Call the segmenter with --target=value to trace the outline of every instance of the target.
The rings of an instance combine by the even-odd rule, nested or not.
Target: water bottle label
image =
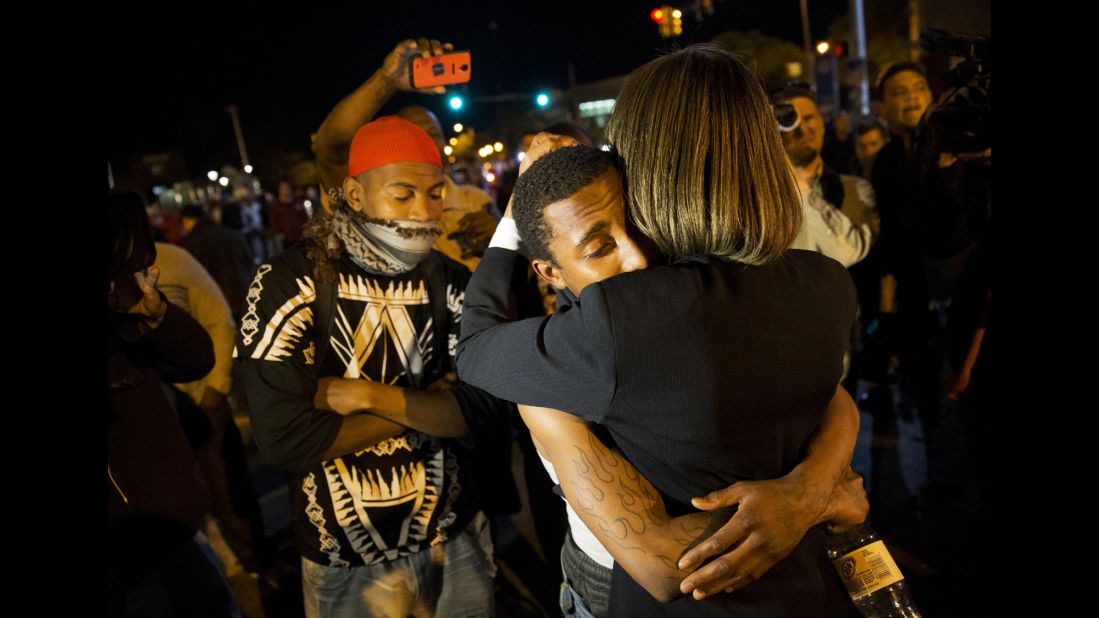
[[[833,562],[852,599],[855,600],[901,581],[905,579],[881,540],[859,548],[841,557],[836,558]]]

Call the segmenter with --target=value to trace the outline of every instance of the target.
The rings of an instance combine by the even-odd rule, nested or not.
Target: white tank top
[[[576,513],[570,503],[565,499],[569,524],[572,536],[578,548],[598,564],[608,569],[613,568],[614,560],[601,543]],[[560,484],[552,463],[546,459],[539,452],[539,457],[551,478],[555,484]]]

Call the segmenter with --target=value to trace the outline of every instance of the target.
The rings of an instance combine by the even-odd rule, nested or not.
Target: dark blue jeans
[[[592,559],[577,546],[571,535],[571,529],[566,535],[561,554],[561,564],[565,580],[562,585],[559,601],[561,610],[566,618],[602,618],[608,614],[608,607],[612,570],[604,567]]]

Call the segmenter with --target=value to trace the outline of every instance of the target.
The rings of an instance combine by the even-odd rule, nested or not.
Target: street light
[[[228,186],[230,182],[228,178],[224,176],[220,178],[219,177],[218,182],[221,186],[226,187]]]
[[[454,132],[459,133],[464,129],[464,126],[460,123],[456,123],[453,127]]]
[[[244,166],[244,169],[245,173],[252,173],[254,169],[252,165],[249,164]]]
[[[453,137],[449,139],[449,144],[452,146],[456,146],[459,140],[455,137]]]
[[[208,180],[213,181],[217,181],[217,180],[219,176],[218,172],[212,170],[207,173]]]
[[[502,152],[503,148],[503,144],[502,143],[498,141],[493,144],[493,150],[496,152]]]
[[[453,153],[453,148],[449,145],[444,147],[444,153],[449,156]]]
[[[819,55],[825,55],[831,47],[827,41],[822,41],[817,44],[816,49]]]

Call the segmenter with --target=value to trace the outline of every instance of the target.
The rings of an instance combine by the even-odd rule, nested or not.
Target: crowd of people
[[[112,616],[261,614],[250,598],[274,559],[243,453],[247,441],[286,478],[306,616],[495,616],[495,522],[529,504],[547,578],[561,584],[560,611],[565,616],[734,615],[858,615],[825,550],[830,534],[869,521],[887,531],[905,517],[905,505],[871,502],[864,479],[851,469],[862,403],[884,399],[918,415],[930,458],[945,413],[962,418],[974,476],[939,485],[970,501],[982,517],[990,314],[990,153],[944,152],[925,138],[933,98],[922,65],[909,61],[887,67],[876,84],[882,118],[835,116],[829,129],[812,86],[794,81],[767,88],[738,57],[715,45],[691,45],[634,70],[618,96],[602,151],[581,127],[563,123],[530,131],[521,165],[494,188],[463,183],[447,161],[440,121],[423,106],[380,113],[397,92],[411,91],[410,60],[451,51],[451,44],[412,38],[399,43],[367,80],[335,104],[316,132],[317,202],[311,214],[283,181],[276,196],[184,207],[175,225],[151,226],[140,195],[110,194],[108,488],[109,606]],[[238,561],[245,583],[225,581],[225,559]],[[512,477],[513,442],[523,459],[523,483]],[[249,415],[249,434],[242,439],[233,412]],[[213,551],[208,537],[221,534],[230,551]]]

